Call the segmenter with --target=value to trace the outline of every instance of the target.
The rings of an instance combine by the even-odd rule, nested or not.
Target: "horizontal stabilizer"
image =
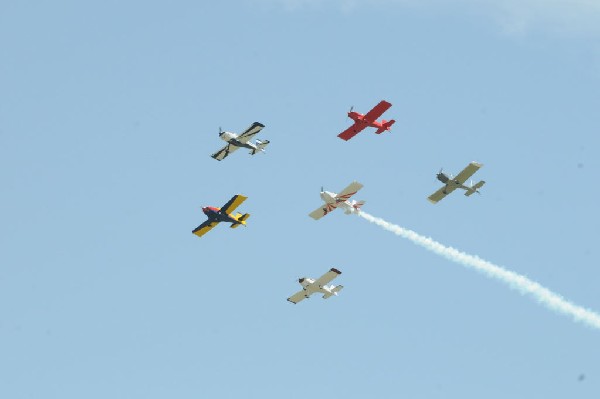
[[[380,128],[374,133],[379,134],[380,134],[384,132],[384,131],[388,131],[391,130],[391,126],[395,123],[395,120],[385,121],[386,120],[382,121],[382,127]]]
[[[358,211],[366,202],[367,201],[361,200],[360,201],[356,201],[353,205],[353,208]]]
[[[323,299],[327,299],[333,295],[337,295],[340,290],[344,288],[342,285],[337,285],[339,286],[332,287],[330,292],[326,293],[323,295]]]
[[[268,140],[262,140],[257,139],[256,142],[256,146],[257,148],[250,151],[250,155],[254,155],[259,152],[265,152],[265,147],[271,142]]]
[[[472,186],[465,192],[465,196],[469,196],[476,192],[479,193],[478,189],[482,187],[485,183],[485,181],[479,181],[479,182]]]
[[[245,213],[247,214],[242,215],[238,220],[242,222],[248,219],[250,215],[251,214]]]
[[[247,213],[243,215],[237,214],[239,215],[236,215],[238,222],[236,223],[232,223],[231,228],[236,228],[241,225],[244,225],[245,227],[246,223],[245,220],[251,215]]]

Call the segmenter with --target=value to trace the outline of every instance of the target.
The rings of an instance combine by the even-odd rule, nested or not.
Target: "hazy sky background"
[[[498,282],[428,252],[364,220],[336,212],[316,222],[306,215],[320,204],[319,188],[337,192],[354,179],[366,185],[356,198],[366,200],[365,211],[525,275],[578,304],[600,312],[598,202],[600,102],[600,1],[287,1],[267,0],[223,2],[7,1],[0,3],[0,222],[0,398],[302,398],[321,396],[352,398],[597,398],[600,391],[600,332],[552,312]],[[487,180],[481,196],[464,197],[460,191],[434,206],[425,199],[440,186],[434,175],[441,169],[456,174],[473,159],[485,165],[473,178]],[[224,144],[217,136],[219,126],[238,133],[256,120],[267,125],[257,137],[272,141],[265,154],[251,157],[242,149],[220,163],[208,156]],[[383,98],[394,104],[384,117],[397,119],[392,132],[378,136],[367,130],[347,143],[335,137],[351,123],[345,114],[351,106],[363,114]],[[190,232],[205,219],[201,206],[221,206],[236,193],[250,197],[238,210],[251,213],[247,227],[233,230],[223,224],[199,239]],[[323,302],[318,296],[294,306],[284,300],[298,289],[298,276],[317,277],[333,266],[343,271],[335,282],[346,286],[339,296]]]

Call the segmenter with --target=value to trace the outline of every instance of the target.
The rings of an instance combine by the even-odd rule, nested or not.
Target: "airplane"
[[[364,115],[357,112],[353,112],[353,106],[348,113],[348,117],[354,120],[354,124],[337,136],[346,141],[347,141],[363,130],[367,127],[372,127],[377,128],[375,134],[380,134],[385,131],[390,131],[392,125],[396,122],[393,119],[388,121],[384,120],[378,123],[377,119],[386,111],[390,108],[392,104],[386,101],[382,101],[378,104],[366,114]]]
[[[353,200],[351,201],[348,199],[358,192],[363,186],[361,183],[354,181],[338,194],[331,192],[325,191],[321,188],[320,196],[326,202],[322,206],[310,213],[309,216],[316,220],[317,220],[324,216],[333,210],[339,207],[343,208],[345,210],[345,214],[358,213],[360,209],[365,203],[365,201],[357,201]]]
[[[202,210],[208,218],[208,219],[191,232],[199,237],[202,236],[221,222],[232,223],[230,227],[232,228],[236,228],[241,225],[246,226],[246,221],[250,215],[248,213],[244,214],[238,213],[232,216],[231,212],[248,198],[239,194],[234,196],[221,208],[207,206],[202,208]]]
[[[465,196],[469,196],[476,192],[476,193],[480,194],[479,190],[485,183],[485,181],[480,181],[474,185],[468,186],[464,185],[465,181],[471,177],[477,170],[483,166],[482,164],[476,162],[472,162],[455,177],[449,176],[442,172],[442,169],[436,176],[438,180],[445,184],[444,186],[428,197],[429,201],[434,204],[438,202],[453,191],[458,188],[466,190]]]
[[[323,293],[323,299],[327,299],[333,295],[337,296],[339,291],[344,287],[341,284],[336,286],[332,285],[328,286],[326,285],[339,275],[342,272],[334,268],[332,268],[326,273],[316,280],[309,278],[302,277],[297,280],[301,285],[303,287],[301,291],[297,292],[286,300],[295,304],[296,304],[315,293]]]
[[[254,144],[249,140],[264,128],[264,125],[258,122],[255,122],[242,133],[238,135],[234,133],[226,131],[222,131],[219,127],[219,137],[228,143],[226,146],[210,156],[219,161],[220,161],[227,157],[231,153],[242,147],[250,149],[250,154],[254,155],[259,152],[265,152],[264,148],[269,144],[269,140],[259,140],[258,138]]]

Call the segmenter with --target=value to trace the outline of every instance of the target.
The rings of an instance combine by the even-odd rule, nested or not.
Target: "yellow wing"
[[[191,232],[199,237],[203,236],[206,233],[216,226],[220,222],[212,221],[206,221]]]
[[[246,197],[238,194],[233,196],[221,209],[221,213],[227,213],[227,214],[233,211],[234,210],[248,198]]]

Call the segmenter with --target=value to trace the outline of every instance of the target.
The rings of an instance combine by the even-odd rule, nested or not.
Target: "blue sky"
[[[500,283],[437,256],[359,218],[336,213],[316,222],[306,215],[320,203],[319,188],[337,192],[354,179],[366,185],[356,198],[366,200],[365,211],[527,276],[580,305],[600,311],[597,200],[600,87],[600,3],[555,1],[550,6],[534,2],[289,1],[259,0],[216,4],[192,2],[5,2],[0,7],[0,178],[2,182],[0,279],[0,396],[10,398],[200,398],[303,398],[314,395],[390,398],[596,398],[600,389],[599,332],[554,313]],[[425,198],[440,186],[434,176],[441,167],[454,174],[473,159],[485,164],[475,177],[488,181],[480,196],[453,195],[434,207]],[[383,98],[394,104],[385,116],[396,119],[392,133],[377,136],[368,131],[345,143],[335,136],[350,124],[345,114],[351,105],[363,113]],[[242,150],[220,163],[209,158],[221,145],[217,128],[239,132],[256,120],[267,125],[258,137],[272,141],[265,155],[251,157]],[[238,210],[251,213],[247,229],[220,226],[199,240],[190,231],[203,221],[202,205],[221,206],[236,192],[250,197]],[[345,286],[339,297],[324,301],[316,297],[295,306],[284,300],[299,288],[298,276],[316,277],[333,266],[344,272],[337,281]]]

